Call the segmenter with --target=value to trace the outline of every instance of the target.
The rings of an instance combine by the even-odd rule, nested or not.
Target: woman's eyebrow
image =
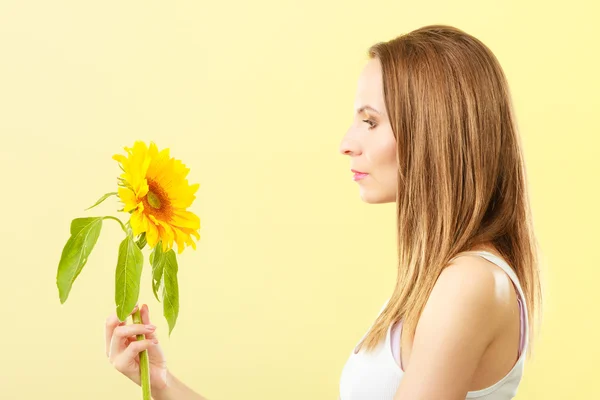
[[[376,113],[381,115],[382,113],[379,112],[379,111],[368,105],[363,105],[365,106],[362,106],[356,110],[356,113],[359,114],[366,110],[369,110]]]

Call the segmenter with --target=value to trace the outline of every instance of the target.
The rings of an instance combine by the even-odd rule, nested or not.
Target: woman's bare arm
[[[195,392],[178,379],[169,371],[167,371],[167,384],[165,388],[160,390],[152,390],[152,396],[154,400],[207,400],[205,397]]]

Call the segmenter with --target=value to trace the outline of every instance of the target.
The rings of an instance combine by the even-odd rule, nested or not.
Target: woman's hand
[[[149,311],[147,305],[143,304],[140,312],[143,324],[127,324],[127,321],[120,321],[115,313],[107,318],[105,326],[106,338],[106,354],[113,367],[137,384],[141,386],[140,375],[139,353],[147,349],[150,368],[150,382],[152,390],[163,390],[167,384],[167,369],[165,356],[157,340],[155,328],[150,325]],[[143,333],[147,339],[138,341],[135,336]],[[132,314],[137,311],[138,305],[132,310]]]

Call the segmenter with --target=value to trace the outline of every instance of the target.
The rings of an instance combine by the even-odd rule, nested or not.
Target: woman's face
[[[369,60],[359,76],[355,102],[355,112],[352,124],[344,136],[340,146],[340,153],[350,156],[350,168],[356,171],[367,173],[365,177],[356,181],[359,186],[362,200],[371,204],[395,202],[397,194],[397,182],[396,141],[385,108],[381,65],[378,59],[374,58]]]

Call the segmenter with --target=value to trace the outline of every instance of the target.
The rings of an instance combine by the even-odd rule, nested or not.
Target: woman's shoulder
[[[455,257],[441,273],[435,284],[426,306],[432,308],[439,313],[448,312],[450,307],[458,318],[465,319],[477,319],[485,320],[488,325],[496,322],[500,326],[505,322],[505,318],[510,317],[514,310],[513,306],[516,301],[516,295],[511,279],[504,270],[497,265],[484,258],[472,253],[466,253]]]
[[[466,300],[475,300],[491,305],[495,304],[502,305],[508,300],[514,292],[512,280],[503,268],[486,258],[482,257],[475,253],[465,253],[454,258],[442,271],[435,285],[438,291],[442,291],[462,297]],[[490,254],[495,257],[500,257],[493,254]]]

